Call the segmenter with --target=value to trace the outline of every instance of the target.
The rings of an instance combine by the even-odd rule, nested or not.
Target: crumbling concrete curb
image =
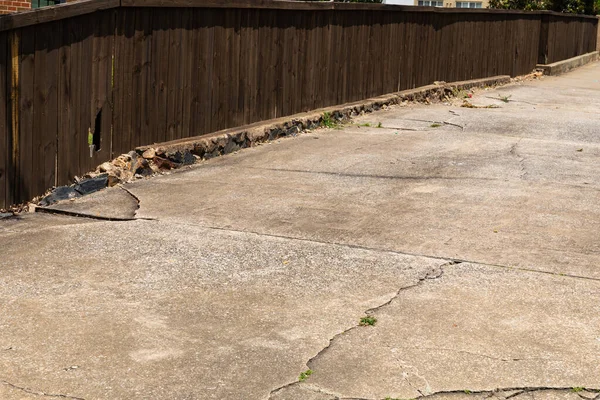
[[[565,60],[560,61],[550,64],[538,64],[535,69],[541,70],[546,75],[558,75],[569,71],[570,70],[598,60],[599,58],[599,51],[596,51],[575,57]]]
[[[220,131],[210,134],[151,145],[136,148],[136,152],[142,157],[151,156],[170,161],[169,170],[189,163],[184,160],[199,159],[208,159],[233,152],[265,142],[288,136],[293,136],[308,129],[312,129],[335,122],[345,122],[355,116],[376,111],[388,106],[410,101],[425,102],[442,101],[454,96],[457,91],[470,89],[476,87],[494,86],[510,83],[512,79],[508,76],[494,76],[496,77],[450,83],[440,82],[436,84],[390,94],[346,104],[319,109],[309,112],[256,123],[240,127]]]
[[[198,161],[216,157],[283,137],[294,136],[305,130],[347,121],[355,116],[376,111],[391,105],[410,102],[423,102],[428,103],[446,100],[455,96],[458,92],[478,87],[495,86],[510,83],[511,79],[508,75],[450,83],[443,82],[359,101],[315,110],[308,112],[224,130],[210,134],[151,145],[139,147],[127,154],[123,154],[111,161],[103,163],[93,172],[87,174],[74,185],[55,188],[42,198],[38,205],[42,207],[88,194],[104,188],[193,164]]]

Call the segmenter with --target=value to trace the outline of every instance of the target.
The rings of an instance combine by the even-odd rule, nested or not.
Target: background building
[[[424,6],[443,7],[468,8],[487,8],[489,5],[489,0],[471,0],[467,1],[459,0],[383,0],[383,4],[406,5]]]

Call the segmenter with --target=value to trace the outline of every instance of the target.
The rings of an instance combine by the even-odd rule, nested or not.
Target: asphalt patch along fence
[[[517,76],[531,72],[538,63],[550,63],[596,50],[598,18],[542,12],[393,6],[377,4],[348,4],[254,0],[89,0],[0,17],[0,208],[43,194],[48,188],[71,183],[76,176],[92,170],[98,165],[138,146],[207,134],[220,130],[427,85],[435,81],[452,82],[501,75]]]

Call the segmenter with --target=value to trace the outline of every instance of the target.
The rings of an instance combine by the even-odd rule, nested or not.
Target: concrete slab
[[[411,289],[401,291],[390,304],[375,311],[376,326],[357,328],[337,337],[326,350],[307,364],[314,372],[306,382],[345,398],[413,398],[439,392],[464,391],[472,392],[491,391],[497,388],[527,387],[595,387],[600,380],[600,303],[590,304],[587,299],[600,299],[600,286],[597,281],[582,279],[565,280],[561,277],[464,264],[444,267],[444,275],[435,280],[427,280],[415,290]],[[577,332],[577,345],[573,346],[573,332]]]
[[[448,258],[459,258],[483,263],[509,265],[567,274],[600,277],[597,267],[599,243],[595,238],[600,225],[600,208],[594,200],[599,194],[596,160],[600,151],[598,144],[522,137],[519,130],[496,134],[491,130],[499,129],[510,116],[498,117],[487,114],[498,110],[468,110],[488,120],[486,128],[445,126],[414,132],[394,129],[404,121],[411,122],[420,109],[384,111],[376,116],[385,128],[351,127],[341,130],[322,131],[243,152],[185,172],[131,185],[130,190],[142,200],[138,216],[176,221],[193,221],[200,225],[354,245]],[[421,119],[442,121],[452,115],[446,106],[431,106],[422,113]],[[470,117],[452,117],[450,123],[465,124]],[[189,189],[192,181],[202,187],[202,196]],[[164,190],[171,194],[168,210],[164,206]],[[366,116],[363,121],[374,121],[374,116]],[[593,131],[596,125],[591,123],[586,129]]]
[[[600,82],[600,64],[595,63],[564,75],[477,92],[470,101],[476,106],[495,105],[499,108],[462,108],[460,103],[398,107],[356,119],[353,125],[317,131],[208,161],[187,170],[125,186],[141,203],[134,220],[121,222],[38,214],[0,221],[0,398],[11,400],[47,397],[79,399],[272,399],[281,400],[370,399],[431,397],[437,399],[599,400],[600,300],[600,184],[598,180]],[[77,211],[131,215],[134,197],[119,189],[68,204]],[[359,326],[361,317],[377,318],[375,326]]]
[[[305,369],[305,362],[327,344],[330,337],[358,323],[365,310],[386,302],[395,295],[399,287],[412,285],[425,273],[443,263],[439,260],[224,231],[209,230],[182,224],[169,224],[153,221],[101,222],[86,224],[76,229],[67,225],[28,234],[28,244],[9,243],[13,250],[3,257],[0,281],[0,349],[0,379],[13,385],[47,393],[56,393],[81,398],[128,398],[213,399],[266,398],[271,390],[287,383]],[[33,252],[29,243],[36,243]]]
[[[138,200],[120,186],[115,187],[109,188],[75,199],[62,201],[46,207],[38,207],[35,211],[40,212],[71,215],[98,219],[113,220],[126,220],[133,219],[138,207]]]

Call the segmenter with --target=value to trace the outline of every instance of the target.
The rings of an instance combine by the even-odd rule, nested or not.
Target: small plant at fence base
[[[323,114],[321,121],[322,126],[329,128],[334,128],[337,124],[337,122],[329,112],[327,112]]]
[[[309,378],[312,375],[313,371],[309,369],[308,370],[300,373],[299,377],[299,381],[302,382]]]
[[[369,316],[367,316],[360,319],[360,326],[373,326],[376,324],[377,320],[375,317]]]

